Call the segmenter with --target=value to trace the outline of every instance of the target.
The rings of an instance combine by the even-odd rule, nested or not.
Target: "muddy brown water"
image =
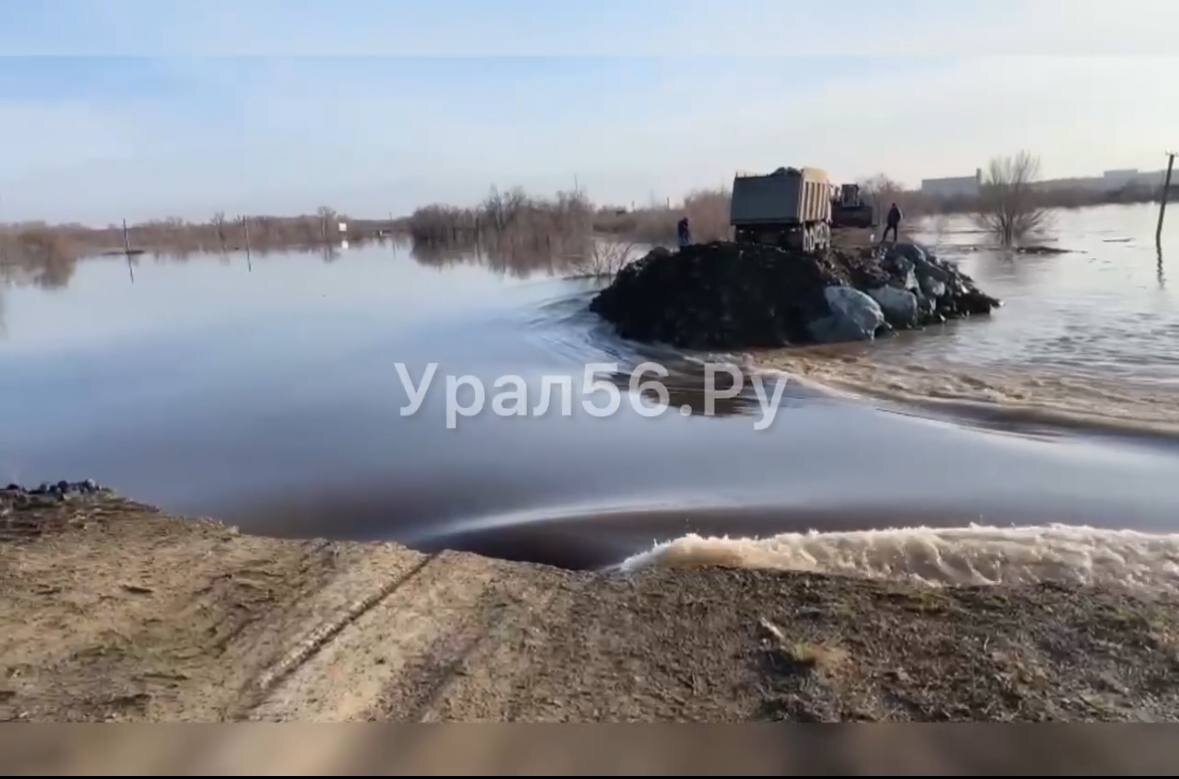
[[[738,535],[930,525],[1067,523],[1168,532],[1179,530],[1179,441],[1069,428],[998,423],[825,395],[799,383],[789,384],[773,426],[755,431],[759,410],[750,395],[722,406],[713,418],[700,414],[700,356],[624,342],[585,308],[598,282],[563,278],[560,262],[519,268],[483,257],[417,257],[409,245],[372,244],[331,253],[201,256],[85,259],[46,280],[9,272],[0,295],[0,482],[91,478],[177,513],[214,516],[267,535],[395,539],[425,550],[447,546],[574,567],[605,566],[685,532]],[[874,362],[1015,375],[1034,369],[1081,382],[1091,379],[1166,400],[1179,391],[1179,302],[1153,249],[1152,209],[1138,205],[1058,213],[1049,240],[1070,254],[1004,257],[961,220],[927,221],[920,232],[1007,305],[993,316],[872,344]],[[624,369],[649,358],[671,367],[672,412],[650,420],[624,405],[606,420],[583,414],[575,392],[573,416],[502,418],[486,413],[445,429],[444,376],[473,374],[490,386],[501,374],[519,374],[528,383],[528,407],[535,406],[544,376],[565,375],[579,388],[586,363],[619,362]],[[429,362],[439,363],[437,377],[418,415],[400,415],[407,398],[393,366],[401,361],[416,380]]]

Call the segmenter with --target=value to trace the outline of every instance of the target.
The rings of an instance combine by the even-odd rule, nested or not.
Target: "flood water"
[[[1054,211],[1039,244],[1059,253],[1004,253],[965,216],[925,218],[912,235],[972,276],[985,291],[1003,300],[1004,307],[992,316],[949,322],[944,326],[902,333],[870,343],[761,353],[761,360],[797,371],[824,384],[887,399],[937,401],[923,405],[989,417],[1001,425],[1043,419],[1053,423],[1179,437],[1179,293],[1168,283],[1166,258],[1157,251],[1154,239],[1157,215],[1155,206],[1133,205]],[[1179,248],[1179,225],[1170,224],[1167,241]]]
[[[399,540],[424,549],[455,547],[570,566],[604,566],[686,533],[760,537],[790,531],[903,527],[1066,523],[1161,532],[1179,531],[1179,441],[1095,431],[997,425],[855,399],[840,399],[791,383],[772,427],[755,431],[756,405],[738,402],[712,417],[677,413],[682,401],[694,406],[698,365],[678,354],[624,342],[585,308],[598,283],[532,265],[529,273],[473,257],[454,262],[415,257],[410,247],[386,243],[322,254],[301,252],[153,259],[93,258],[37,284],[22,276],[0,287],[0,480],[30,483],[91,477],[127,495],[182,514],[214,516],[252,531],[276,535]],[[936,370],[943,361],[981,371],[1049,370],[1068,377],[1165,393],[1179,389],[1179,302],[1153,252],[1153,208],[1138,205],[1058,213],[1051,244],[1081,252],[1009,258],[965,246],[987,242],[961,221],[924,225],[922,234],[1007,305],[992,316],[879,341],[868,348]],[[587,362],[619,362],[624,369],[650,357],[669,365],[684,388],[671,413],[647,420],[624,403],[618,414],[601,420],[585,414],[575,392],[572,416],[468,417],[446,429],[443,377],[470,373],[490,387],[504,373],[525,378],[530,408],[539,399],[542,376],[566,375],[579,389]],[[437,362],[437,377],[417,415],[401,416],[408,397],[394,368],[400,361],[415,379]]]
[[[933,340],[907,339],[900,343],[906,351],[921,350],[922,354],[944,362],[1004,368],[1019,364],[1074,377],[1179,391],[1179,257],[1172,257],[1172,284],[1168,285],[1167,267],[1155,248],[1157,207],[1149,204],[1052,211],[1044,245],[1067,252],[1059,255],[1013,255],[984,248],[990,237],[978,233],[967,217],[925,219],[916,237],[938,247],[939,256],[959,262],[984,290],[1004,301],[1005,309],[991,320],[959,322],[942,329]],[[1167,233],[1174,252],[1179,255],[1179,225],[1173,223]],[[885,343],[885,354],[891,355],[895,344]]]

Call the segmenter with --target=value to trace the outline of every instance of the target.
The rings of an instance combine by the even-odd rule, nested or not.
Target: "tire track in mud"
[[[388,572],[387,563],[367,557],[351,561],[346,573],[318,597],[319,603],[302,606],[301,611],[319,609],[324,616],[313,629],[287,632],[301,637],[243,691],[237,717],[255,720],[332,721],[396,720],[423,721],[445,718],[453,697],[473,703],[477,710],[495,711],[491,702],[504,693],[492,690],[504,675],[519,679],[529,663],[527,656],[502,656],[503,643],[513,647],[521,641],[535,642],[536,620],[549,609],[557,590],[566,590],[571,574],[555,569],[523,573],[513,564],[446,550],[414,564],[386,585],[361,595],[345,607],[338,593],[360,589]],[[306,624],[308,616],[288,615],[285,619]]]
[[[316,654],[347,627],[391,595],[418,574],[438,556],[434,554],[427,557],[413,566],[410,570],[365,597],[353,602],[338,618],[321,623],[296,643],[295,647],[259,675],[255,688],[264,694],[272,689]]]

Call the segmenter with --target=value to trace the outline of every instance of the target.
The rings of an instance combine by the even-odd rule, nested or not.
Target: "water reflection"
[[[31,285],[47,289],[64,288],[73,276],[79,258],[71,255],[47,251],[39,254],[24,256],[7,256],[0,266],[0,280],[17,285]]]
[[[71,282],[79,261],[100,256],[125,258],[129,283],[134,284],[141,261],[146,257],[156,263],[186,263],[193,260],[206,261],[213,256],[222,265],[231,265],[236,257],[243,258],[247,272],[253,273],[256,260],[299,252],[315,253],[325,265],[338,262],[350,251],[375,246],[395,254],[405,250],[421,265],[442,269],[463,265],[482,267],[499,274],[519,279],[535,276],[608,276],[637,255],[642,247],[633,244],[571,231],[516,231],[496,235],[461,236],[453,240],[437,241],[414,239],[399,233],[386,233],[332,243],[282,248],[270,245],[237,248],[210,253],[185,245],[157,248],[110,251],[97,255],[78,255],[63,243],[50,242],[24,246],[20,254],[9,253],[0,263],[0,280],[19,286],[30,285],[47,289],[64,288]]]
[[[498,273],[507,274],[517,278],[526,278],[536,274],[554,275],[576,269],[593,250],[594,238],[587,233],[537,232],[526,233],[518,231],[494,237],[468,235],[456,240],[413,240],[412,255],[421,264],[442,268],[462,263],[482,265]]]
[[[79,263],[104,258],[121,258],[126,262],[128,283],[135,284],[137,271],[145,258],[160,264],[216,261],[223,266],[233,265],[237,256],[243,257],[248,272],[253,272],[255,258],[264,259],[273,256],[286,256],[295,253],[316,254],[326,264],[336,263],[350,249],[358,250],[370,245],[388,248],[395,251],[408,245],[407,238],[384,235],[366,239],[291,248],[268,246],[236,249],[229,251],[207,252],[184,246],[131,251],[115,250],[89,255],[75,253],[67,247],[49,244],[34,246],[23,246],[21,252],[6,252],[0,258],[0,282],[13,286],[31,286],[44,289],[59,289],[67,287],[73,279]]]

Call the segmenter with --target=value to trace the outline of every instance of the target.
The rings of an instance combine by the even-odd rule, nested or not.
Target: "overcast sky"
[[[1179,2],[1151,2],[841,2],[835,10],[813,3],[554,2],[156,2],[32,3],[0,0],[0,125],[5,143],[0,162],[0,221],[39,219],[102,223],[175,215],[206,220],[212,213],[308,212],[325,203],[357,215],[401,214],[429,201],[470,202],[496,183],[546,193],[578,183],[598,202],[643,202],[729,182],[735,170],[762,171],[784,164],[820,165],[841,182],[883,171],[913,186],[926,176],[969,174],[992,156],[1026,148],[1040,156],[1045,177],[1095,174],[1113,167],[1161,168],[1164,150],[1179,144]]]

